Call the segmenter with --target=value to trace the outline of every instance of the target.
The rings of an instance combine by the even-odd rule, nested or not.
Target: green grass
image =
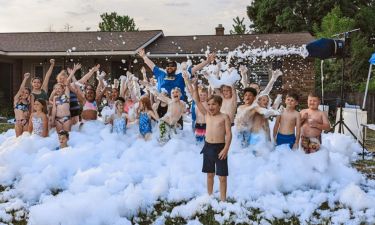
[[[307,221],[300,221],[296,214],[286,218],[274,218],[270,219],[264,218],[261,216],[262,211],[256,208],[248,208],[249,212],[247,219],[251,222],[255,222],[259,224],[266,221],[273,225],[298,225],[304,222],[308,224],[317,224],[312,221],[319,221],[319,224],[326,225],[332,224],[331,218],[321,218],[319,211],[328,211],[333,212],[343,208],[338,202],[332,210],[328,205],[328,202],[324,202],[312,215],[312,217]],[[186,224],[187,222],[184,218],[180,217],[170,217],[169,214],[173,208],[179,205],[185,204],[185,202],[175,203],[169,203],[162,201],[155,205],[153,210],[148,213],[140,213],[136,216],[131,219],[133,224],[146,225],[152,224],[155,220],[163,214],[163,212],[168,212],[164,219],[165,219],[164,224],[167,225],[173,225]],[[223,215],[223,213],[214,211],[209,205],[203,213],[199,213],[192,216],[192,220],[193,219],[197,218],[202,224],[207,225],[218,225],[221,224],[214,219],[216,214]],[[224,221],[223,225],[244,225],[250,223],[235,223],[234,221],[236,220],[235,215],[231,214],[229,221]],[[364,222],[360,224],[366,224]]]
[[[367,178],[371,179],[375,179],[375,160],[374,159],[370,160],[359,160],[351,164],[359,171],[363,174],[366,175]]]
[[[0,134],[7,131],[8,130],[14,128],[14,125],[13,124],[1,123],[0,124]]]

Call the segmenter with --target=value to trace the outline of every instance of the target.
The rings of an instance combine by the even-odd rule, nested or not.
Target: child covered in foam
[[[245,106],[240,107],[235,121],[236,127],[238,131],[244,133],[246,138],[242,142],[242,146],[246,147],[250,145],[253,145],[267,141],[271,141],[270,135],[269,124],[268,119],[273,116],[279,115],[281,113],[276,110],[281,102],[281,95],[278,95],[273,106],[271,108],[271,100],[269,94],[274,84],[278,77],[282,75],[282,73],[279,69],[272,72],[272,77],[270,81],[264,90],[259,94],[251,105]]]

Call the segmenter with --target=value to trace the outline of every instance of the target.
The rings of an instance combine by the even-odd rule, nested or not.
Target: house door
[[[12,95],[13,91],[12,84],[13,78],[12,80],[13,70],[13,65],[10,63],[0,63],[0,81],[1,79],[0,86],[0,108],[2,108],[5,106],[12,106],[13,104],[12,98],[14,97]]]

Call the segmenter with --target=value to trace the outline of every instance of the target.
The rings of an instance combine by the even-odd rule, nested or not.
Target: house
[[[151,58],[159,65],[168,58],[180,62],[190,58],[194,63],[198,63],[200,58],[204,57],[207,48],[218,53],[218,55],[224,57],[232,50],[243,44],[249,45],[254,48],[262,48],[286,46],[301,46],[313,40],[312,36],[307,32],[293,33],[267,34],[224,35],[224,28],[220,25],[216,29],[216,35],[166,36],[162,30],[149,30],[134,32],[44,32],[22,33],[0,33],[0,105],[12,103],[13,95],[17,92],[24,73],[29,72],[34,76],[43,76],[49,68],[49,58],[55,58],[56,64],[49,85],[50,90],[55,82],[55,77],[61,69],[65,68],[73,63],[80,62],[84,66],[81,73],[87,72],[90,67],[98,63],[114,79],[129,70],[137,73],[143,65],[143,61],[135,55],[140,48],[145,48]],[[277,59],[282,62],[282,68],[284,72],[280,86],[280,91],[284,92],[291,88],[299,92],[305,99],[309,91],[313,91],[315,84],[313,59],[303,58],[298,55],[290,55],[286,57],[281,57]],[[268,81],[273,62],[260,62],[246,64],[250,68],[249,76],[255,76],[261,81],[261,85],[265,85]]]

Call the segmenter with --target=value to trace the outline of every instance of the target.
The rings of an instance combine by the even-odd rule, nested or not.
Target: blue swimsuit
[[[115,116],[118,118],[114,118],[113,123],[113,132],[120,134],[125,134],[126,132],[126,119],[123,117],[119,117]]]
[[[152,133],[151,122],[151,121],[147,113],[148,112],[140,112],[139,121],[139,128],[140,134],[144,136],[148,133]]]

